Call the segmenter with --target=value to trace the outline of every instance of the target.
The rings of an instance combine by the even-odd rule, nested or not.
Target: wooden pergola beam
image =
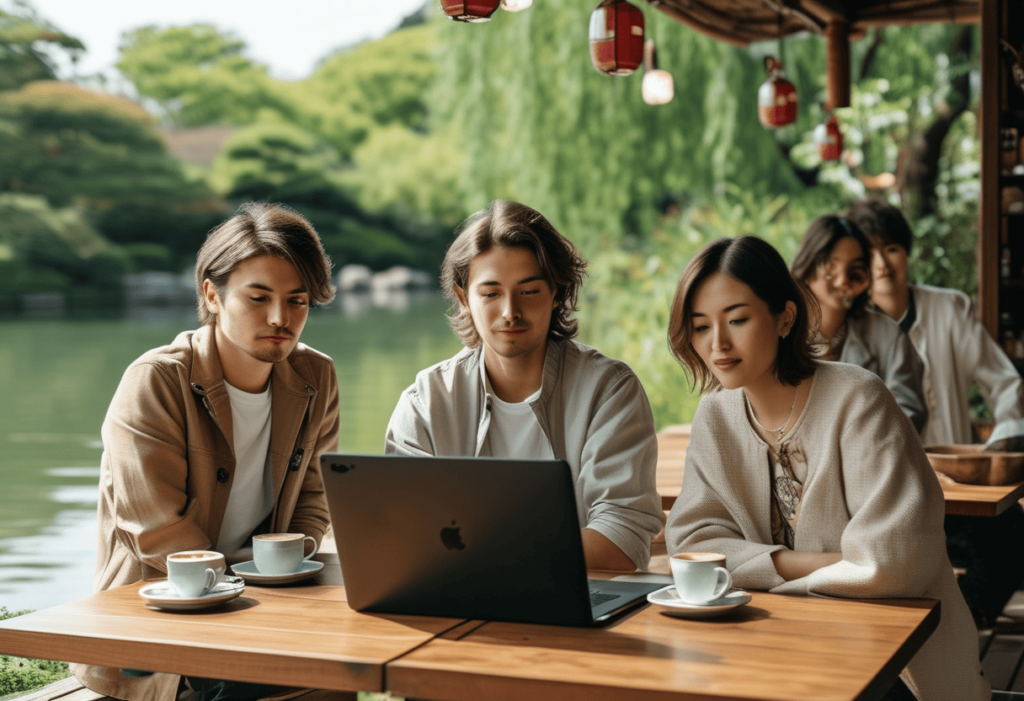
[[[981,8],[979,0],[892,0],[876,3],[845,2],[841,0],[749,0],[720,4],[712,0],[646,0],[671,18],[707,36],[741,48],[751,43],[807,30],[824,35],[827,46],[826,79],[828,109],[849,106],[851,91],[850,56],[850,41],[863,36],[870,28],[888,26],[908,26],[932,23],[974,24],[980,22]],[[742,8],[750,6],[749,17],[742,17]]]
[[[892,6],[900,3],[869,8],[858,11],[852,22],[855,28],[862,29],[885,26],[909,26],[934,23],[980,24],[981,11],[977,2],[942,3],[935,2],[929,4],[902,8]]]
[[[825,23],[815,15],[804,10],[790,5],[784,0],[762,0],[763,4],[767,7],[781,15],[794,17],[800,21],[807,29],[816,33],[822,33]]]
[[[849,18],[843,5],[835,0],[801,0],[798,4],[802,6],[806,12],[813,14],[821,20],[824,25],[834,21],[849,21]]]
[[[844,20],[832,20],[825,27],[826,51],[826,70],[827,100],[826,108],[830,110],[840,107],[848,107],[850,103],[851,88],[849,23]]]
[[[655,7],[671,18],[705,35],[743,49],[755,38],[745,38],[738,35],[737,30],[733,28],[732,33],[725,29],[712,26],[694,19],[676,9],[675,7],[660,0],[647,0],[649,4]]]

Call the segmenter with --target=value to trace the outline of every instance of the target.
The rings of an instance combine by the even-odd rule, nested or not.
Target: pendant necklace
[[[793,415],[799,392],[799,387],[797,387],[794,395],[794,399],[787,417],[783,424],[778,429],[768,429],[759,422],[749,400],[744,392],[744,397],[751,415],[756,425],[763,431],[768,434],[777,434],[776,442],[778,442],[781,448],[786,427]]]

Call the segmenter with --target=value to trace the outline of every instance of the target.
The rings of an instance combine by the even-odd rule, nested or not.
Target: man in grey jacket
[[[450,322],[466,348],[454,357],[420,372],[413,385],[404,391],[388,425],[385,452],[416,455],[485,456],[525,459],[563,459],[570,465],[576,486],[576,501],[588,569],[631,570],[648,566],[651,540],[662,529],[665,519],[655,485],[657,445],[651,408],[639,380],[629,367],[573,340],[579,328],[573,316],[586,265],[573,246],[539,212],[516,202],[496,201],[470,218],[448,251],[442,266],[442,291],[453,304]]]

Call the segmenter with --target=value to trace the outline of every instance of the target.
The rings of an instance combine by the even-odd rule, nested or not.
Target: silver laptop
[[[565,461],[512,460],[489,458],[417,457],[328,453],[321,456],[321,465],[349,606],[359,611],[576,626],[602,625],[646,601],[646,594],[665,586],[659,583],[587,580],[571,470]]]

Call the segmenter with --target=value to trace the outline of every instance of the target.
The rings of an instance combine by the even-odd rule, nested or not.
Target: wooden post
[[[999,60],[999,45],[1000,3],[996,0],[981,0],[980,53],[981,93],[979,103],[979,116],[981,151],[980,156],[980,195],[978,225],[978,286],[977,305],[979,317],[990,334],[998,340],[999,290],[999,231],[1000,225],[999,184],[1000,79]]]
[[[827,46],[827,56],[826,77],[828,100],[825,108],[832,110],[839,107],[848,107],[850,103],[851,82],[850,63],[849,24],[846,20],[834,19],[828,22],[825,29],[825,34]]]

